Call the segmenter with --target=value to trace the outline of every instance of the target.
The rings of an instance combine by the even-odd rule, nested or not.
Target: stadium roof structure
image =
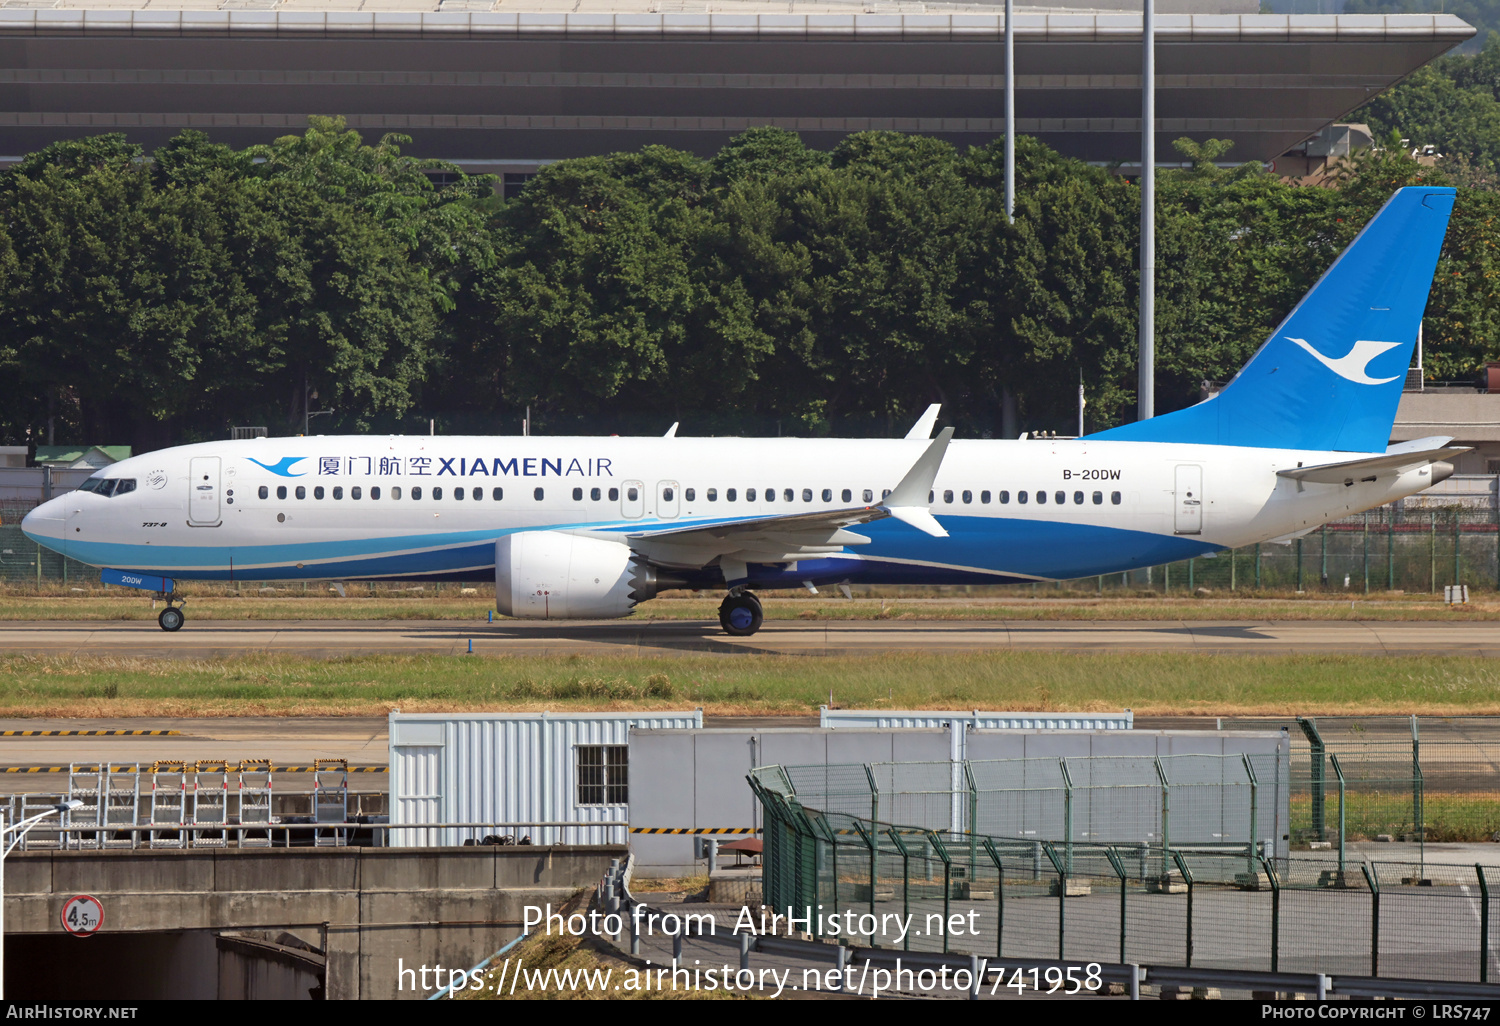
[[[810,145],[828,147],[852,131],[892,129],[944,137],[959,145],[986,143],[1003,133],[1003,17],[994,5],[723,0],[695,4],[672,0],[26,0],[7,0],[0,17],[0,155],[17,156],[60,138],[119,131],[150,147],[187,127],[239,146],[302,130],[311,114],[340,114],[370,139],[391,131],[414,137],[408,152],[456,160],[472,170],[518,169],[565,157],[665,144],[707,154],[747,127],[769,123],[800,132]],[[1360,15],[1158,14],[1158,154],[1171,161],[1175,137],[1232,139],[1231,160],[1271,160],[1445,51],[1469,39],[1476,30],[1453,15]],[[1017,129],[1079,159],[1128,165],[1139,160],[1140,13],[1023,8],[1016,16]]]

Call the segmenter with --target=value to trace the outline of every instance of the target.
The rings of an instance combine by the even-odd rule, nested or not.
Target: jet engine
[[[629,546],[621,542],[579,536],[557,531],[527,531],[504,536],[496,541],[496,605],[498,612],[511,617],[539,619],[573,619],[618,618],[628,615],[640,599],[653,596],[636,594],[636,569]]]

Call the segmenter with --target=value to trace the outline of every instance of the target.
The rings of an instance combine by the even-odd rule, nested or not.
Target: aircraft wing
[[[759,515],[710,523],[652,527],[624,535],[632,548],[659,566],[696,569],[718,561],[729,583],[744,579],[748,563],[781,563],[838,552],[845,547],[868,544],[870,539],[847,528],[893,516],[927,533],[944,538],[948,534],[928,511],[927,499],[954,429],[944,429],[881,504],[773,515]]]

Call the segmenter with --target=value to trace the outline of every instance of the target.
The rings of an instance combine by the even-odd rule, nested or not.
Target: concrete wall
[[[398,969],[426,964],[468,968],[519,934],[524,904],[561,902],[579,889],[592,886],[624,851],[618,846],[397,849],[296,849],[153,851],[15,852],[5,860],[5,919],[7,936],[26,944],[30,936],[67,940],[85,960],[106,954],[111,936],[256,929],[285,930],[313,946],[326,958],[328,998],[421,997],[398,991]],[[106,912],[101,935],[84,941],[65,936],[59,923],[62,906],[80,892],[99,898]],[[147,974],[170,979],[205,979],[212,990],[219,975],[218,955],[210,941],[196,970],[168,973],[164,956],[152,956]],[[27,987],[42,982],[22,976],[7,959],[6,996],[28,999]],[[122,995],[79,991],[91,981],[86,963],[70,966],[77,982],[70,996],[108,998]],[[187,991],[149,996],[200,996]]]

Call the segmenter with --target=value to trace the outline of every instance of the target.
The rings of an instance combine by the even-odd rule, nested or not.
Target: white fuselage
[[[187,579],[296,579],[485,578],[493,573],[495,539],[519,531],[555,530],[613,539],[647,528],[878,504],[929,444],[921,440],[561,437],[345,436],[197,443],[129,458],[101,472],[105,481],[134,480],[132,491],[73,491],[36,508],[23,525],[32,538],[85,563]],[[871,540],[796,563],[760,567],[752,576],[758,586],[801,582],[936,583],[1065,579],[1126,570],[1286,536],[1419,491],[1433,482],[1431,466],[1389,471],[1347,485],[1303,483],[1277,476],[1278,470],[1346,461],[1356,454],[1087,439],[951,442],[935,482],[930,510],[950,536],[934,538],[891,518],[859,527]],[[704,567],[701,586],[711,586],[718,571]]]

